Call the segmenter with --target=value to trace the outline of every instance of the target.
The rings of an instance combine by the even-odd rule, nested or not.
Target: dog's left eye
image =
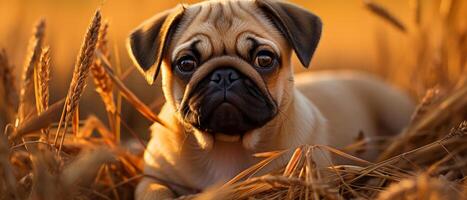
[[[275,58],[274,53],[273,53],[269,51],[261,50],[263,51],[259,51],[256,55],[255,61],[255,65],[262,68],[268,68],[273,66],[275,61]]]
[[[197,62],[195,58],[191,56],[184,56],[178,60],[177,63],[177,68],[182,72],[190,72],[194,70],[197,66]]]

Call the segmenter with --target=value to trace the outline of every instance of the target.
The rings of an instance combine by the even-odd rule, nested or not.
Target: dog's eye
[[[259,51],[256,55],[255,61],[255,65],[262,68],[268,68],[273,66],[275,61],[275,57],[273,53],[272,52],[263,50],[264,51]]]
[[[194,70],[197,66],[197,62],[195,58],[191,56],[187,55],[182,57],[177,61],[177,65],[178,69],[182,72],[190,72]]]

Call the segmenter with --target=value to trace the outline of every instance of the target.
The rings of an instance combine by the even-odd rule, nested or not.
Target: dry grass
[[[373,163],[357,158],[343,151],[324,146],[305,146],[285,151],[259,154],[264,160],[241,173],[226,184],[208,189],[200,194],[180,197],[179,199],[392,199],[458,199],[467,198],[467,80],[467,29],[458,25],[462,20],[462,11],[455,8],[460,0],[443,0],[440,4],[432,3],[440,9],[429,19],[424,18],[426,1],[413,0],[412,4],[414,16],[413,26],[408,25],[382,6],[372,1],[365,1],[366,8],[412,39],[412,48],[397,71],[381,71],[380,75],[397,84],[402,86],[420,101],[409,126],[395,138],[381,142],[382,152],[377,162]],[[130,152],[120,142],[120,125],[126,126],[125,122],[120,120],[120,95],[124,98],[149,121],[164,124],[151,109],[126,87],[119,75],[112,70],[119,68],[117,60],[113,66],[107,37],[110,25],[101,22],[101,13],[97,11],[91,22],[75,65],[74,72],[67,96],[64,100],[49,104],[49,85],[51,66],[50,59],[52,51],[44,44],[45,30],[45,21],[41,20],[34,30],[24,67],[19,96],[16,92],[15,79],[5,50],[0,51],[0,123],[6,132],[0,136],[0,199],[131,199],[137,182],[142,176],[141,152]],[[84,91],[89,72],[108,113],[108,124],[93,116],[80,121],[78,117],[80,99]],[[318,167],[312,157],[321,151],[325,151],[353,162],[353,165],[334,165],[330,167]],[[294,151],[287,166],[263,176],[251,176],[288,151]],[[361,138],[353,147],[365,146],[366,138]],[[145,142],[135,135],[143,147]],[[429,34],[436,30],[444,34]],[[381,60],[382,67],[388,60]],[[432,45],[431,41],[437,41],[437,45]],[[383,50],[389,55],[391,50]]]

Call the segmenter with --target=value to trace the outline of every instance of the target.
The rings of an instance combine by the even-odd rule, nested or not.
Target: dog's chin
[[[246,149],[253,150],[260,137],[255,130],[260,126],[251,124],[247,119],[248,117],[232,103],[224,102],[216,106],[211,112],[208,117],[204,126],[200,126],[200,124],[192,124],[196,131],[195,135],[201,147],[206,150],[210,150],[217,143],[237,143]]]
[[[226,138],[227,136],[234,137],[240,136],[251,129],[256,128],[246,120],[246,117],[239,108],[235,105],[231,103],[227,102],[222,102],[214,108],[208,116],[205,123],[200,127],[211,134],[216,134],[223,135],[222,138]]]
[[[245,117],[241,110],[238,109],[234,104],[227,102],[222,102],[212,110],[206,120],[207,122],[204,126],[199,124],[191,124],[193,125],[202,132],[203,132],[212,136],[214,140],[224,142],[241,142],[243,135],[255,127],[251,124],[247,122]]]
[[[215,135],[214,133],[214,138],[216,141],[227,142],[240,142],[242,139],[242,135],[229,135],[221,133],[216,133]]]
[[[261,137],[260,132],[256,131],[252,131],[241,135],[228,135],[220,133],[212,134],[200,131],[195,128],[194,135],[200,148],[206,151],[210,151],[216,144],[214,143],[225,143],[236,144],[241,145],[244,149],[254,151],[256,146],[259,142]]]

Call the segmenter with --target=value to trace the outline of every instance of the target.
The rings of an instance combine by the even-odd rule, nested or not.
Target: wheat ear
[[[101,14],[98,9],[95,14],[89,27],[87,32],[83,43],[74,69],[73,76],[66,99],[66,101],[55,137],[54,141],[54,145],[57,145],[58,138],[63,124],[64,131],[61,135],[61,139],[59,149],[59,153],[64,141],[67,129],[68,124],[77,110],[78,104],[81,97],[84,91],[86,84],[86,80],[88,76],[89,69],[94,59],[94,55],[98,38],[100,28],[101,24]]]
[[[45,25],[45,20],[40,20],[35,27],[34,34],[30,41],[28,51],[28,55],[26,58],[22,76],[22,84],[20,89],[19,102],[18,114],[15,126],[17,127],[26,119],[32,116],[36,111],[35,106],[35,102],[31,102],[31,99],[35,99],[32,97],[35,96],[33,79],[34,71],[35,66],[39,63],[43,43],[44,39]]]

